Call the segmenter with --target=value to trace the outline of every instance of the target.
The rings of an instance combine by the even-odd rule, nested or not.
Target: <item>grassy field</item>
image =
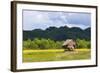
[[[52,61],[58,61],[71,60],[77,60],[90,59],[91,57],[90,53],[91,53],[90,49],[77,49],[74,51],[70,51],[64,52],[64,50],[62,49],[52,49],[50,50],[23,50],[23,62],[39,62]]]

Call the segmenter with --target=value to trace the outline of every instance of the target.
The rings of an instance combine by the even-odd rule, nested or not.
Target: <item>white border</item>
[[[95,32],[96,28],[95,29],[96,25],[96,18],[95,14],[96,16],[96,12],[95,8],[88,8],[72,7],[66,7],[54,6],[44,5],[46,6],[42,5],[33,5],[29,4],[31,5],[25,4],[17,4],[17,69],[30,69],[35,68],[33,69],[38,68],[43,68],[58,67],[62,67],[66,66],[64,67],[73,66],[77,66],[90,65],[94,65],[97,63],[95,62],[96,56],[96,43],[95,45],[96,37],[96,30]],[[66,61],[61,61],[47,62],[43,62],[27,63],[22,63],[22,9],[26,9],[37,10],[45,10],[60,11],[79,12],[87,12],[91,13],[91,32],[92,30],[91,37],[91,46],[92,44],[91,49],[91,59],[89,60],[82,60]]]

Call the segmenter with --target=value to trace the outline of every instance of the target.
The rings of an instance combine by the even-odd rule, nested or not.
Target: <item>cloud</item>
[[[79,13],[65,12],[60,12],[62,11],[58,12],[55,12],[51,11],[53,12],[49,11],[28,11],[24,10],[23,13],[23,29],[26,30],[40,29],[44,29],[43,30],[51,26],[60,27],[61,26],[65,26],[67,23],[67,26],[72,27],[76,27],[85,28],[89,26],[90,26],[90,22],[92,22],[90,20],[91,18],[89,13]]]

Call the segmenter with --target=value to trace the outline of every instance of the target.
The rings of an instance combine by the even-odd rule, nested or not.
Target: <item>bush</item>
[[[23,45],[24,49],[62,49],[62,47],[63,41],[56,41],[49,39],[45,39],[43,38],[41,39],[36,38],[33,40],[28,39],[28,40],[23,42]],[[84,40],[78,39],[76,40],[77,46],[77,48],[92,48],[90,47],[91,45],[90,41],[87,41],[83,39]]]
[[[62,42],[58,41],[54,41],[50,39],[42,39],[44,38],[40,39],[36,38],[35,39],[31,41],[32,40],[28,40],[23,42],[24,44],[23,45],[25,49],[60,49],[62,46]]]
[[[38,49],[39,48],[37,44],[33,41],[32,42],[29,38],[28,40],[23,42],[23,45],[24,49]]]
[[[83,40],[78,39],[76,40],[77,46],[77,48],[91,48],[91,46],[90,41],[87,41],[83,39]]]

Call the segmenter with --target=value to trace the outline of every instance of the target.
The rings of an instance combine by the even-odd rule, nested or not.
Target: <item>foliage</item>
[[[83,40],[78,39],[76,40],[77,46],[77,48],[89,48],[90,50],[91,46],[90,41],[87,41],[83,39]]]
[[[24,29],[23,34],[23,39],[24,41],[29,39],[34,40],[35,38],[39,38],[42,39],[43,38],[48,39],[48,38],[53,40],[56,41],[63,41],[70,38],[76,40],[77,38],[81,39],[90,40],[91,34],[91,28],[90,27],[83,30],[83,29],[76,27],[74,27],[70,28],[66,26],[63,26],[58,28],[56,27],[50,27],[44,30],[40,29],[35,29],[31,31],[32,30],[28,31],[25,31]]]
[[[33,40],[28,40],[23,42],[24,49],[56,49],[54,48],[59,49],[61,48],[63,42],[55,41],[48,39],[40,39],[36,38]]]
[[[23,48],[26,49],[38,49],[36,50],[43,49],[41,50],[46,49],[62,49],[62,43],[63,45],[64,41],[55,41],[50,39],[46,39],[42,38],[43,39],[35,38],[36,39],[32,40],[29,39],[23,42]],[[82,40],[81,39],[77,39],[76,42],[77,44],[76,45],[77,47],[75,48],[92,48],[90,47],[91,45],[90,41]]]
[[[38,49],[39,48],[37,44],[36,42],[35,44],[35,42],[28,39],[28,40],[23,42],[23,48],[26,49]]]

